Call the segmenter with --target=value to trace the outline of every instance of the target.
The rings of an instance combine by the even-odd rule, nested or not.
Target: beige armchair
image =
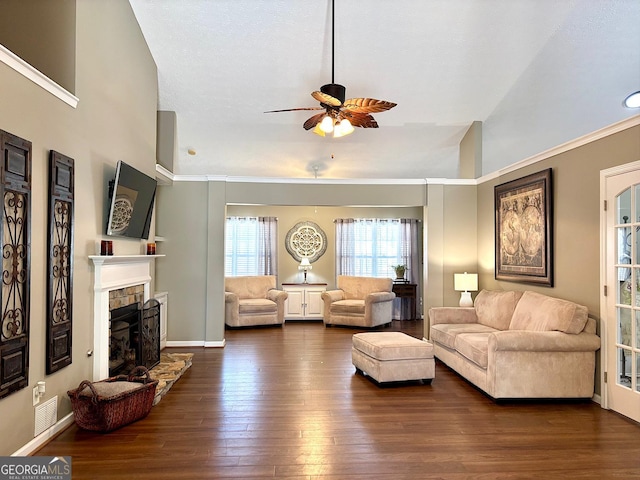
[[[337,289],[323,292],[322,297],[324,304],[324,325],[341,325],[363,327],[373,327],[392,322],[392,306],[395,295],[392,291],[392,279],[349,276],[337,276]]]
[[[288,296],[286,292],[276,289],[276,276],[260,276],[225,277],[225,324],[232,327],[251,326],[277,324],[282,325],[284,321],[284,304]]]

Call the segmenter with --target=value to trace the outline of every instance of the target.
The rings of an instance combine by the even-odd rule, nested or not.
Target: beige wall
[[[0,43],[71,93],[75,93],[76,30],[76,0],[2,0],[0,18]]]
[[[426,197],[426,186],[419,181],[409,185],[290,184],[286,183],[244,183],[213,181],[206,183],[177,181],[172,186],[160,188],[157,213],[157,233],[166,239],[157,247],[168,256],[157,265],[157,290],[169,290],[169,314],[168,341],[181,343],[198,342],[216,346],[224,342],[224,219],[227,214],[240,215],[271,215],[279,217],[279,283],[300,281],[296,265],[284,248],[284,241],[287,231],[299,221],[306,220],[316,221],[328,235],[328,249],[326,254],[315,263],[310,278],[315,281],[333,284],[335,277],[333,259],[333,219],[345,216],[383,216],[421,218]],[[206,282],[206,294],[192,280],[199,279]],[[186,266],[189,270],[189,281],[185,281],[179,273]],[[203,245],[197,235],[206,230],[207,236]],[[333,204],[353,206],[335,208]],[[191,215],[185,215],[185,207]],[[207,197],[208,204],[202,204]]]
[[[327,236],[327,249],[324,255],[312,264],[312,270],[308,272],[308,282],[328,283],[328,288],[335,288],[335,230],[334,219],[339,218],[414,218],[422,221],[423,207],[346,207],[284,206],[245,206],[231,205],[226,208],[228,216],[274,216],[278,218],[278,284],[302,282],[303,274],[298,269],[298,264],[288,252],[285,246],[286,235],[298,222],[311,221],[319,225]],[[391,279],[396,275],[391,269],[388,274]]]
[[[477,187],[473,185],[429,185],[427,212],[427,225],[425,235],[425,246],[426,270],[425,313],[432,306],[455,306],[459,304],[460,293],[453,290],[454,273],[477,273],[477,243],[478,227],[476,215],[476,205]],[[425,337],[428,337],[428,325],[425,321]]]
[[[634,127],[553,157],[478,186],[478,261],[480,274],[479,287],[488,289],[519,290],[529,289],[580,303],[587,306],[591,315],[598,318],[600,307],[599,260],[600,256],[599,223],[601,208],[599,204],[600,171],[618,165],[640,160],[640,127]],[[493,197],[496,185],[546,169],[553,168],[553,213],[555,282],[552,288],[495,280],[494,222]]]
[[[58,396],[58,419],[70,413],[70,404],[66,392],[92,376],[92,359],[86,355],[93,346],[93,311],[92,270],[87,256],[96,253],[95,246],[103,237],[107,181],[113,178],[117,161],[123,160],[150,175],[155,172],[155,130],[157,103],[157,71],[129,4],[126,0],[95,1],[78,0],[75,15],[77,45],[75,94],[80,100],[76,110],[1,63],[0,65],[0,128],[33,142],[31,268],[31,304],[29,374],[29,387],[0,400],[0,455],[12,454],[34,438],[34,409],[32,405],[32,388],[38,380],[46,380],[46,400]],[[74,288],[73,295],[73,363],[55,374],[45,375],[46,258],[48,154],[51,148],[75,159]],[[142,244],[139,240],[113,239],[116,254],[141,253]]]
[[[207,296],[207,272],[205,267],[207,256],[207,182],[174,182],[173,186],[159,186],[157,191],[156,210],[156,233],[165,240],[157,243],[157,252],[167,257],[156,261],[156,290],[169,292],[167,339],[188,341],[204,339]]]

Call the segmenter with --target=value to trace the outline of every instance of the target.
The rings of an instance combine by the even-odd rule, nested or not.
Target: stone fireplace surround
[[[151,284],[151,262],[156,258],[165,255],[126,255],[122,256],[89,256],[94,266],[94,317],[93,380],[97,381],[108,377],[109,369],[109,334],[110,312],[110,298],[115,296],[109,292],[138,286],[142,286],[143,294],[142,303],[146,302],[151,296],[150,288]]]

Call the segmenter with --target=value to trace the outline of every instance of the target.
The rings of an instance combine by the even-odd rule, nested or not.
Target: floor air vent
[[[36,437],[55,424],[57,420],[57,395],[52,398],[35,407],[35,430],[34,437]]]

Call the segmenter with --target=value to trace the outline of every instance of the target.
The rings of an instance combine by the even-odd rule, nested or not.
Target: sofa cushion
[[[351,299],[349,300],[341,300],[331,303],[330,308],[331,313],[335,314],[346,315],[358,315],[362,316],[365,312],[365,304],[364,300]]]
[[[362,333],[354,334],[352,338],[353,347],[371,357],[382,361],[433,358],[433,345],[429,342],[424,341],[400,332],[366,332]]]
[[[496,291],[482,290],[477,296],[474,304],[478,321],[478,323],[500,330],[508,330],[514,311],[519,300],[523,292],[509,291]]]
[[[263,299],[243,299],[239,301],[239,314],[271,313],[277,313],[277,304],[271,300]]]
[[[491,333],[497,330],[488,326],[475,323],[471,323],[469,324],[439,324],[431,326],[430,335],[430,339],[451,349],[455,349],[455,340],[457,335],[464,333]]]
[[[392,292],[393,280],[389,278],[364,277],[348,276],[338,276],[337,281],[337,288],[343,290],[346,299],[364,299],[368,294],[376,292]]]
[[[225,277],[225,291],[235,293],[240,299],[255,298],[266,298],[268,290],[276,288],[276,277],[271,275],[265,275],[263,276],[251,276],[229,277]]]
[[[488,364],[488,338],[491,334],[489,331],[484,333],[461,333],[455,337],[455,347],[456,351],[477,365],[486,369]]]
[[[509,329],[514,330],[545,331],[558,331],[571,334],[578,334],[584,329],[588,318],[588,311],[587,307],[568,301],[548,296],[531,291],[525,291],[518,303],[514,312]]]

